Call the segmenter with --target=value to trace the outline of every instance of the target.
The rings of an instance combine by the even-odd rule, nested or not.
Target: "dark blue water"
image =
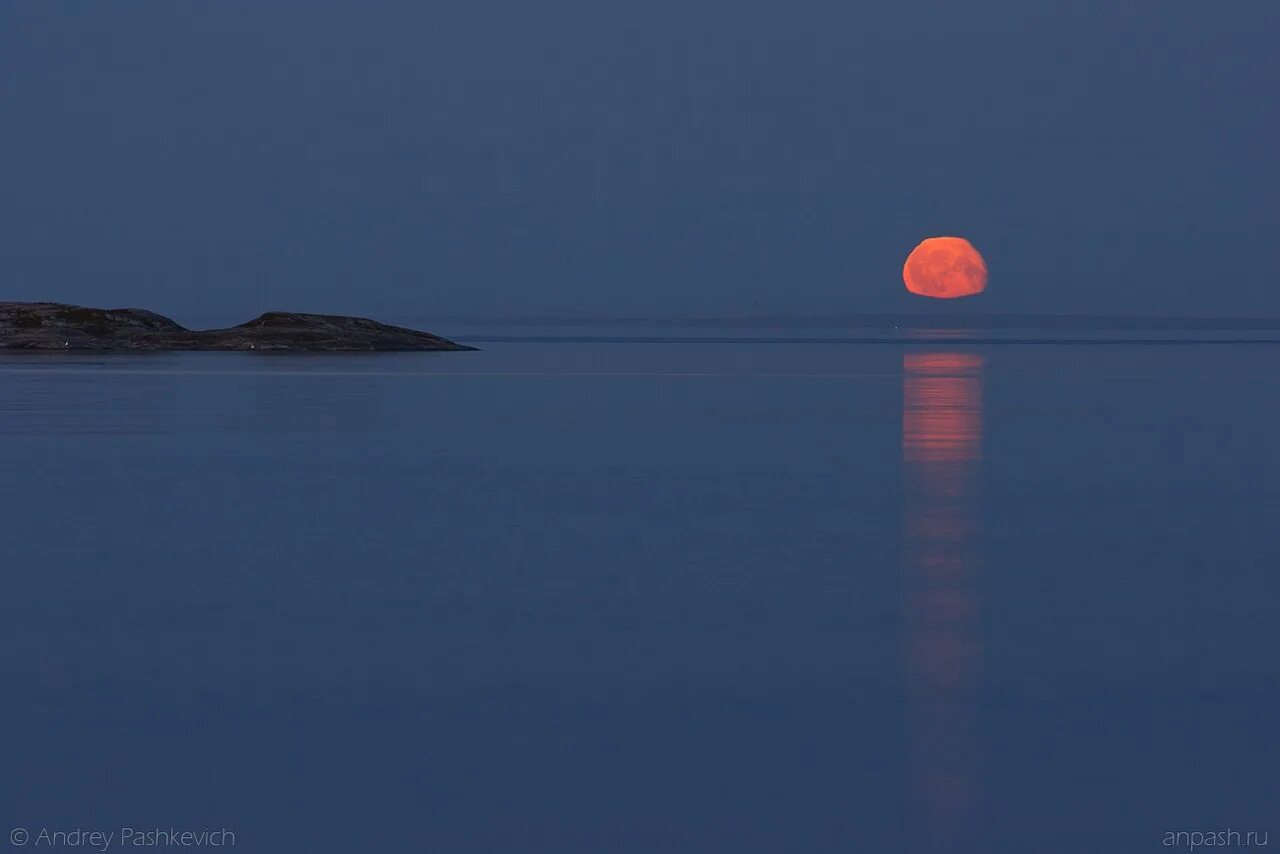
[[[0,550],[3,830],[230,829],[240,851],[621,852],[1154,852],[1171,830],[1280,831],[1280,630],[1280,386],[1277,345],[702,344],[494,342],[478,353],[303,357],[226,354],[0,357]]]

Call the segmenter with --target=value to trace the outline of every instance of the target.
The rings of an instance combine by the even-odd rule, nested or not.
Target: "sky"
[[[901,262],[924,236],[961,234],[984,252],[990,287],[963,311],[1221,316],[1280,316],[1280,258],[1274,234],[1280,186],[1280,4],[1272,0],[1076,0],[1061,3],[849,0],[381,0],[239,0],[210,3],[8,1],[0,13],[0,297],[150,308],[186,321],[278,309],[423,316],[847,314],[929,310],[937,303],[904,292]]]

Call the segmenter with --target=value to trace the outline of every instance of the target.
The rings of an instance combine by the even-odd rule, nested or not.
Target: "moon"
[[[906,289],[915,294],[932,298],[949,299],[975,295],[985,290],[987,279],[987,269],[984,259],[975,247],[966,239],[952,236],[929,237],[914,248],[907,258],[903,270]]]

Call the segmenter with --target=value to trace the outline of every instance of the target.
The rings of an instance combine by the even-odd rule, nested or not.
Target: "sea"
[[[481,348],[475,352],[380,354],[0,354],[0,733],[0,822],[13,850],[231,849],[247,852],[825,853],[830,852],[1144,852],[1280,838],[1280,333],[1170,329],[937,330],[459,324],[427,328]]]

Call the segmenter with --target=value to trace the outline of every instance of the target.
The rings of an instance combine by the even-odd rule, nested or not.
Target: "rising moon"
[[[915,294],[935,298],[948,299],[976,295],[986,288],[987,268],[981,254],[965,238],[946,236],[927,238],[915,247],[905,261],[903,273],[906,289]]]

